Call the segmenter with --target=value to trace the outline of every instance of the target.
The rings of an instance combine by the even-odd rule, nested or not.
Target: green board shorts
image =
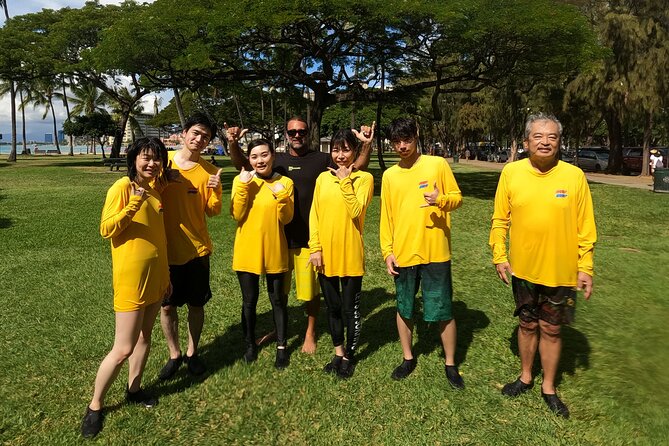
[[[451,261],[423,264],[407,267],[395,267],[399,274],[394,278],[396,290],[397,308],[398,313],[405,319],[412,319],[414,311],[415,297],[420,287],[422,292],[423,304],[423,320],[427,322],[447,321],[453,319],[452,312],[452,290]]]

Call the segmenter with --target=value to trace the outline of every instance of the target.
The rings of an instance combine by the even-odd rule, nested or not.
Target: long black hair
[[[167,180],[164,178],[167,167],[168,156],[166,147],[160,139],[155,137],[143,137],[138,139],[129,146],[126,153],[127,166],[128,170],[127,174],[131,181],[136,181],[137,174],[136,163],[136,159],[142,152],[147,151],[158,157],[162,162],[160,175],[156,178],[160,182]]]

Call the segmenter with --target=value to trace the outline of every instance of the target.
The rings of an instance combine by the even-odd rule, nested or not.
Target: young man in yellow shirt
[[[386,171],[382,177],[380,235],[381,249],[389,274],[393,276],[396,288],[397,308],[396,321],[404,358],[403,362],[393,371],[391,377],[397,380],[406,378],[415,369],[417,361],[412,352],[413,313],[415,296],[420,285],[422,290],[424,321],[439,323],[441,341],[445,355],[445,371],[448,382],[454,389],[464,389],[464,382],[455,363],[456,325],[452,312],[452,294],[450,241],[451,237],[450,212],[461,206],[462,196],[451,170],[444,158],[420,154],[418,147],[418,130],[416,122],[409,118],[399,118],[392,122],[389,129],[390,142],[400,157],[399,163]]]
[[[515,397],[531,389],[533,385],[532,367],[537,349],[539,349],[543,374],[541,394],[549,409],[558,415],[569,418],[569,410],[556,394],[554,383],[561,350],[560,326],[574,320],[576,289],[584,289],[584,298],[588,300],[592,292],[593,255],[596,232],[591,195],[585,176],[579,168],[558,160],[562,126],[554,116],[539,114],[529,117],[525,126],[524,145],[530,157],[508,164],[502,171],[497,189],[489,243],[493,252],[493,260],[499,278],[508,286],[510,273],[516,308],[514,315],[519,317],[518,344],[521,362],[521,374],[517,380],[504,386],[501,392],[506,396]],[[507,231],[510,236],[508,258],[506,246]]]
[[[174,375],[184,361],[192,375],[202,375],[207,369],[197,354],[197,350],[204,323],[204,305],[211,299],[209,257],[213,250],[213,244],[208,232],[206,218],[220,214],[222,205],[221,171],[203,158],[201,153],[216,134],[216,123],[206,115],[198,113],[188,119],[182,133],[183,146],[179,151],[169,153],[171,168],[179,172],[180,178],[166,187],[162,193],[170,270],[170,275],[174,290],[170,298],[163,301],[161,312],[161,324],[167,341],[170,358],[159,374],[159,378],[165,380]],[[188,344],[185,357],[181,352],[179,343],[177,307],[188,305]]]

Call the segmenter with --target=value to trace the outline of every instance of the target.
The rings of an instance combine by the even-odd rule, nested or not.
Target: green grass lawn
[[[443,358],[435,326],[418,322],[414,350],[419,354],[417,371],[401,383],[390,380],[390,373],[402,358],[394,321],[394,288],[380,257],[378,238],[380,171],[374,170],[377,188],[366,222],[367,271],[363,284],[360,360],[353,378],[343,382],[321,372],[333,353],[322,310],[318,353],[310,357],[299,352],[305,319],[294,297],[290,298],[289,319],[291,364],[284,372],[273,369],[274,347],[262,348],[257,362],[249,366],[241,361],[243,346],[240,320],[241,296],[236,278],[230,268],[235,225],[227,210],[233,171],[226,163],[224,214],[209,221],[216,248],[212,261],[213,300],[209,303],[200,353],[211,369],[203,379],[191,379],[183,368],[172,382],[157,382],[157,374],[168,355],[161,330],[157,323],[143,385],[160,396],[160,404],[151,410],[123,404],[126,368],[108,394],[104,430],[94,442],[104,444],[316,444],[399,444],[525,444],[667,444],[669,440],[669,297],[669,195],[603,184],[592,184],[599,238],[595,254],[595,292],[589,303],[579,299],[576,324],[564,328],[564,346],[558,383],[560,393],[572,412],[571,420],[558,419],[546,410],[538,387],[514,400],[504,398],[499,390],[519,374],[512,293],[496,277],[487,243],[494,191],[499,173],[461,165],[453,167],[464,196],[464,206],[453,213],[453,269],[458,340],[457,358],[468,388],[462,392],[451,391],[443,373]],[[110,244],[99,236],[98,225],[106,190],[123,173],[111,172],[91,156],[20,158],[17,164],[0,164],[0,443],[42,445],[84,443],[79,434],[80,419],[91,397],[96,368],[113,343],[113,324]],[[272,328],[270,305],[264,293],[259,304],[259,332]]]

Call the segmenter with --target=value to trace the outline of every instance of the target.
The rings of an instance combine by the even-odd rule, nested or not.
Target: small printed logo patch
[[[428,186],[428,181],[421,181],[419,184],[418,188],[421,189],[427,188]]]
[[[567,190],[556,190],[555,195],[556,198],[567,198],[568,196]]]
[[[288,169],[288,171],[299,170],[301,170],[301,167],[297,166],[289,166]]]

